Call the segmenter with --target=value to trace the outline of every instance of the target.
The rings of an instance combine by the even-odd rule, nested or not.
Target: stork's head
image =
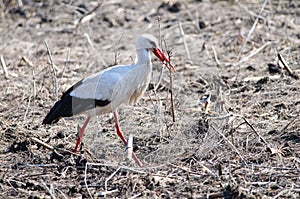
[[[175,69],[172,65],[169,60],[166,56],[160,49],[158,44],[158,40],[152,35],[148,34],[142,34],[136,41],[136,48],[139,49],[146,49],[151,51],[158,57],[161,62],[165,64],[166,67],[174,71],[175,71]]]

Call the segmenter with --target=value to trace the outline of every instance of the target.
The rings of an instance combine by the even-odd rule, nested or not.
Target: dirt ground
[[[0,5],[0,54],[1,58],[0,83],[0,163],[0,198],[95,198],[99,197],[116,198],[300,198],[300,81],[298,77],[300,73],[300,2],[296,0],[264,1],[251,0],[247,1],[190,0],[166,1],[89,1],[65,0],[59,1],[1,0]],[[112,114],[101,115],[91,121],[84,136],[80,151],[77,155],[71,155],[77,136],[77,129],[85,120],[84,114],[61,120],[56,124],[47,126],[40,124],[48,111],[65,90],[84,77],[113,65],[133,63],[135,56],[134,44],[137,37],[144,33],[150,33],[160,38],[164,52],[171,51],[171,60],[177,71],[171,75],[174,83],[170,84],[170,72],[164,69],[161,81],[159,79],[162,66],[158,60],[153,58],[153,78],[145,95],[134,107],[124,106],[119,109],[121,127],[126,136],[133,135],[136,153],[145,166],[139,168],[126,159],[125,148],[115,132]],[[171,87],[174,98],[175,123],[171,115]]]

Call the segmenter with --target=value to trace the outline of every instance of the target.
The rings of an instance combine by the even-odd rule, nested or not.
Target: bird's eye
[[[156,43],[152,41],[149,41],[150,44],[154,47],[156,47]]]

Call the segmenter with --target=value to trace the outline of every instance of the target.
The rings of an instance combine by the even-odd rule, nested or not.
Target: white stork
[[[59,119],[63,117],[70,117],[77,114],[83,113],[87,114],[87,118],[80,130],[75,148],[73,152],[76,154],[87,125],[91,118],[92,117],[101,114],[113,112],[115,120],[117,133],[125,145],[127,144],[119,125],[117,109],[121,104],[133,104],[139,100],[139,99],[145,91],[150,81],[152,69],[152,65],[151,61],[150,52],[153,52],[167,68],[176,71],[169,61],[169,60],[159,48],[157,39],[153,36],[148,34],[145,34],[138,37],[136,41],[136,52],[137,56],[135,64],[129,65],[117,65],[106,69],[85,78],[75,84],[64,93],[59,101],[57,101],[43,121],[43,124],[50,124],[58,122]],[[133,152],[133,157],[138,165],[142,167],[142,164]]]

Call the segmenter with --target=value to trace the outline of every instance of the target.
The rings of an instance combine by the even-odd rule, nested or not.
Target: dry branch
[[[106,191],[98,192],[97,197],[105,197],[109,195],[119,191],[118,189],[114,189],[116,190]],[[91,196],[89,196],[92,198],[95,198]]]
[[[58,100],[58,85],[57,76],[54,63],[52,57],[50,49],[46,40],[44,40],[44,43],[47,49],[47,52],[49,57],[50,63],[52,70],[49,71],[51,71],[51,75],[53,80],[54,88],[54,92],[56,96],[56,100]]]
[[[162,67],[160,71],[160,72],[159,76],[158,81],[155,86],[154,89],[155,93],[156,92],[162,80],[163,75],[165,67]],[[159,44],[162,49],[162,43],[161,28],[161,22],[160,24],[161,19],[162,18],[158,17],[158,21],[159,33]]]
[[[253,131],[259,138],[259,140],[262,140],[265,144],[269,144],[267,142],[260,134],[253,126],[254,125],[251,125],[245,117],[241,116],[242,118],[246,123]]]
[[[186,40],[185,34],[183,30],[181,22],[178,22],[178,27],[183,40],[184,46],[187,56],[188,59],[191,60],[191,58],[188,46]]]
[[[98,196],[104,197],[109,194],[111,194],[117,191],[118,190],[113,190],[109,191],[107,190],[108,184],[107,186],[109,179],[110,181],[112,177],[116,175],[116,174],[120,169],[124,169],[130,171],[141,174],[143,174],[147,173],[140,170],[137,170],[134,168],[129,167],[125,166],[120,166],[116,164],[115,165],[111,164],[92,163],[91,163],[88,162],[85,164],[84,179],[85,186],[89,194],[90,198],[94,198],[91,193],[89,189],[90,189],[88,183],[88,170],[89,166],[93,166],[104,167],[102,166],[109,167],[117,167],[117,168],[107,179],[106,177],[104,188],[105,186],[105,191],[98,192]]]
[[[282,136],[285,132],[285,131],[290,125],[296,121],[296,119],[299,119],[300,114],[297,114],[294,118],[283,127],[280,132],[281,132],[280,136]]]
[[[45,183],[43,179],[40,180],[41,182],[44,186],[50,195],[52,199],[56,199],[55,195],[54,194],[53,186],[51,183],[50,188],[48,187],[46,183]]]
[[[54,147],[38,139],[34,137],[29,138],[33,141],[34,141],[39,144],[43,146],[48,149],[53,150],[54,150]]]
[[[288,74],[292,77],[296,79],[299,79],[299,76],[290,68],[288,64],[280,53],[278,53],[278,58],[280,62],[288,72]]]
[[[97,6],[96,6],[90,11],[85,14],[76,21],[73,23],[77,26],[75,28],[77,29],[79,25],[79,24],[84,23],[88,21],[89,21],[96,16],[96,11],[102,6],[114,4],[120,3],[122,1],[116,0],[114,1],[109,1],[102,3],[102,2],[97,4]]]
[[[215,60],[218,66],[221,66],[221,64],[219,60],[218,59],[217,53],[213,45],[210,47],[212,48]]]
[[[137,194],[127,199],[133,199],[137,198],[143,194],[140,193],[138,194]]]
[[[271,44],[271,42],[266,42],[266,43],[257,49],[253,50],[250,54],[239,61],[233,64],[234,67],[239,65],[244,62],[248,60],[255,55],[265,48],[267,46]]]
[[[275,196],[272,198],[275,199],[282,197],[280,196],[282,195],[293,190],[294,188],[294,186],[293,183],[290,189],[285,189],[281,191]]]
[[[0,55],[0,60],[3,71],[4,76],[7,80],[9,77],[8,78],[8,73],[7,69],[3,55]]]
[[[105,184],[105,192],[108,192],[107,187],[108,182],[111,178],[115,176],[117,172],[122,168],[120,167],[118,167],[107,179],[106,177]]]
[[[29,113],[29,109],[31,102],[31,98],[32,100],[33,93],[32,89],[30,89],[30,93],[27,104],[25,112],[23,117],[23,121],[25,122],[27,117],[28,111]]]
[[[23,60],[28,66],[33,67],[34,67],[33,63],[25,56],[22,56],[21,60]]]
[[[157,21],[158,21],[159,33],[159,46],[162,47],[162,43],[161,30],[161,18],[162,17],[158,16]]]
[[[170,70],[169,69],[170,73],[170,88],[171,102],[171,109],[172,117],[172,121],[175,122],[175,110],[174,106],[173,91],[173,80],[172,71]]]
[[[245,77],[242,81],[246,82],[249,81],[254,81],[256,82],[260,80],[266,78],[270,78],[268,79],[273,80],[280,79],[281,77],[281,75],[271,75],[267,76],[253,76],[255,77],[251,76]]]
[[[98,3],[98,5],[89,12],[84,15],[77,21],[75,21],[76,29],[77,29],[80,23],[84,23],[88,21],[89,21],[96,16],[96,13],[95,13],[98,9],[99,8],[101,7],[102,3]]]
[[[243,50],[246,46],[246,45],[255,29],[255,28],[262,13],[268,1],[269,0],[265,0],[253,24],[248,34],[241,47],[237,56],[237,59],[239,59],[240,55],[241,55]]]
[[[17,0],[18,6],[21,7],[23,6],[23,4],[22,0]]]
[[[30,139],[35,142],[41,145],[50,150],[54,151],[56,150],[67,153],[77,156],[81,156],[80,155],[67,150],[54,147],[42,141],[37,138],[33,137],[30,138]],[[57,155],[62,156],[64,155],[58,154],[60,153],[55,152]]]
[[[234,150],[238,155],[244,163],[245,164],[247,165],[247,163],[241,155],[235,146],[228,140],[224,134],[220,132],[217,128],[212,125],[211,126],[220,136],[221,134],[221,137],[233,148],[231,149],[235,149]]]
[[[107,64],[101,57],[100,55],[99,57],[97,50],[94,45],[88,33],[84,33],[84,36],[87,40],[92,49],[92,52],[97,56],[97,60],[98,58],[102,63],[103,65],[107,65]],[[116,62],[116,56],[115,58],[115,64]]]

